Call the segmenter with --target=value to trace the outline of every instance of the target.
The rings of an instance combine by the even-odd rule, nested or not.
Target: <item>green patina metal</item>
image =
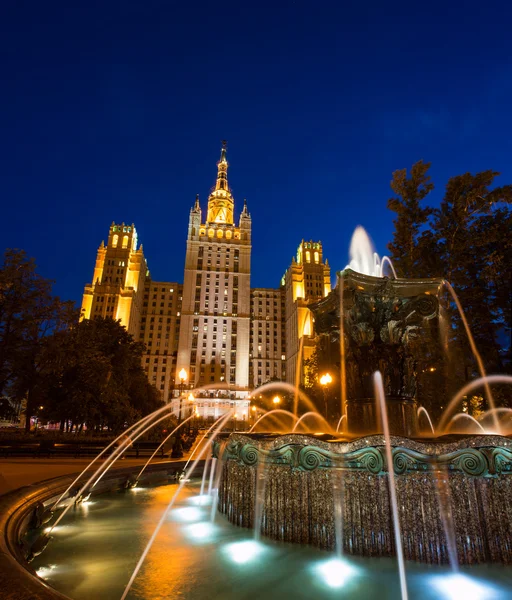
[[[313,471],[317,469],[340,469],[360,471],[366,471],[374,475],[384,475],[388,472],[384,446],[368,447],[344,453],[334,452],[318,446],[288,443],[270,449],[259,447],[253,443],[247,443],[237,440],[229,440],[224,449],[223,458],[228,461],[235,461],[242,465],[253,466],[263,463],[269,465],[277,465],[303,471]],[[406,447],[394,447],[392,451],[394,472],[398,475],[405,475],[409,473],[434,471],[442,469],[454,473],[459,472],[471,477],[496,477],[502,475],[512,474],[512,451],[502,447],[462,448],[448,453],[437,455],[428,455]],[[220,458],[220,444],[217,440],[213,445],[213,456]]]

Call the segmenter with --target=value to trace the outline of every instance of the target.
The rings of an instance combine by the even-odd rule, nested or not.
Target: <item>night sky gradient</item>
[[[204,219],[208,194],[214,184],[221,139],[228,139],[229,182],[235,197],[236,221],[246,198],[253,221],[252,287],[276,287],[302,238],[322,241],[333,270],[346,267],[350,235],[358,223],[366,227],[382,255],[393,231],[392,214],[386,207],[392,172],[422,159],[430,161],[436,189],[431,198],[438,204],[449,176],[493,168],[502,173],[497,183],[512,183],[512,2],[360,2],[216,1],[46,1],[3,0],[0,10],[1,91],[0,98],[0,177],[2,246],[23,248],[36,259],[42,274],[57,281],[55,289],[60,296],[80,302],[84,284],[91,281],[96,252],[112,221],[135,223],[154,281],[182,281],[189,210],[199,192]]]

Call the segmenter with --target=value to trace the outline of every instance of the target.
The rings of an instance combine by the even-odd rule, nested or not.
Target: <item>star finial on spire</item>
[[[220,162],[226,161],[227,142],[226,140],[222,140],[222,146],[221,153]]]

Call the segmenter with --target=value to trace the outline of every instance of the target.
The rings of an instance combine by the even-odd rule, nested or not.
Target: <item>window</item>
[[[117,247],[118,243],[119,236],[116,234],[115,234],[112,239],[112,245],[115,249]]]
[[[129,239],[127,235],[126,234],[123,238],[122,247],[124,249],[128,248],[128,243]]]

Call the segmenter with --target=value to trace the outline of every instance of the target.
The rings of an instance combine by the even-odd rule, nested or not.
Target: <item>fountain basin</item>
[[[41,513],[50,508],[73,481],[74,474],[23,487],[0,497],[0,583],[1,597],[7,600],[69,600],[69,597],[46,584],[42,578],[38,577],[34,568],[40,558],[29,564],[27,560],[30,553],[30,546],[44,535],[44,525],[34,522],[35,513]],[[126,482],[140,471],[140,466],[111,470],[92,491],[91,497],[112,493],[118,494]],[[182,471],[186,461],[169,463],[160,463],[149,466],[140,482],[145,485],[166,482]],[[40,556],[46,556],[51,553],[53,541]],[[73,497],[63,498],[61,506],[73,501]]]
[[[393,556],[395,551],[384,440],[383,435],[374,435],[346,442],[330,437],[299,434],[273,435],[232,434],[225,440],[214,443],[214,454],[225,460],[219,491],[219,509],[232,523],[244,527],[253,527],[257,472],[263,473],[265,485],[261,525],[261,535],[282,541],[311,545],[330,550],[336,547],[334,514],[337,503],[341,502],[343,553],[364,556]],[[434,564],[448,563],[448,554],[442,511],[451,511],[459,564],[491,563],[512,564],[512,513],[509,500],[512,493],[512,441],[505,437],[490,435],[475,436],[444,436],[427,442],[392,435],[391,441],[405,559]],[[449,493],[442,499],[439,490],[444,479]],[[341,477],[341,492],[333,492],[335,482]]]
[[[210,523],[210,505],[201,502],[199,477],[185,486],[182,497],[171,512],[128,596],[132,600],[150,600],[155,598],[182,597],[188,600],[255,598],[274,600],[284,598],[330,600],[341,595],[345,598],[382,598],[383,588],[390,599],[400,597],[395,559],[347,557],[340,560],[330,553],[311,547],[254,539],[252,531],[232,525],[222,514]],[[184,464],[158,464],[138,489],[120,490],[126,477],[136,475],[135,469],[106,476],[95,489],[90,504],[69,512],[62,521],[47,549],[27,566],[16,549],[25,535],[27,519],[38,501],[50,506],[70,481],[68,477],[39,484],[2,497],[0,571],[2,597],[20,600],[79,600],[120,598],[131,572],[162,513],[177,487],[177,483],[167,483],[166,478]],[[407,569],[409,594],[418,600],[449,600],[453,576],[447,567],[409,563]],[[456,583],[483,589],[486,598],[503,598],[512,592],[512,581],[507,569],[500,565],[475,565],[462,568]]]

